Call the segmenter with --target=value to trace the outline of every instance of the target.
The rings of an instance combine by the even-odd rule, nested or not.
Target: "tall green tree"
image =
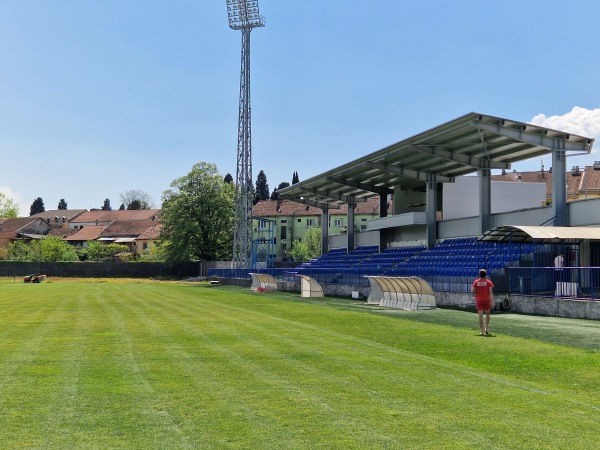
[[[265,200],[269,199],[270,194],[269,192],[269,188],[266,175],[262,169],[258,175],[255,184],[255,191],[254,204],[258,203],[258,201]]]
[[[292,181],[292,185],[293,185],[299,182],[299,177],[297,171],[294,171]]]
[[[270,199],[273,200],[278,200],[279,196],[278,190],[279,192],[280,190],[290,186],[290,183],[286,182],[281,182],[278,187],[274,189],[271,195]]]
[[[233,232],[235,186],[231,183],[224,183],[223,178],[218,172],[216,164],[201,162],[194,165],[188,174],[171,182],[170,189],[164,192],[162,197],[161,218],[162,228],[160,236],[161,246],[168,261],[230,260],[233,244],[232,240]]]
[[[19,209],[18,204],[4,194],[0,192],[0,218],[17,218],[19,214]]]
[[[64,199],[60,199],[57,209],[60,210],[68,210],[67,203]]]
[[[104,203],[101,209],[102,210],[107,211],[111,211],[112,209],[111,204],[110,206],[110,201],[108,198],[104,200]]]
[[[45,212],[45,208],[43,200],[41,197],[36,198],[30,207],[30,216],[41,213]]]
[[[304,237],[303,241],[296,240],[293,244],[290,253],[295,262],[299,263],[321,256],[322,250],[322,235],[320,227],[315,227],[308,230]]]

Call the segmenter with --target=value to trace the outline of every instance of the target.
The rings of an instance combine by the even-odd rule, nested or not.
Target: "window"
[[[281,226],[281,240],[283,240],[287,239],[287,227],[285,226]]]
[[[335,218],[334,221],[334,226],[337,227],[342,227],[343,225],[343,218]]]
[[[306,219],[306,225],[307,229],[309,227],[313,227],[314,225],[314,219]]]
[[[279,222],[282,224],[287,223],[287,220],[285,219],[283,219]]]

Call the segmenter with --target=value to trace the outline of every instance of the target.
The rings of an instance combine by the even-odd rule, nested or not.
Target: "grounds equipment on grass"
[[[40,275],[31,274],[24,276],[24,282],[27,283],[39,283],[45,280],[46,279],[46,275],[42,274]]]

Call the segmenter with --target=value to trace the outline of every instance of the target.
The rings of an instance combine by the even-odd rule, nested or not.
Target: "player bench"
[[[256,291],[277,291],[277,285],[276,281],[271,274],[253,273],[249,273],[252,279],[251,290]]]
[[[436,309],[436,303],[435,295],[432,288],[424,279],[417,277],[397,277],[375,276],[366,276],[370,284],[370,293],[366,303],[393,308],[413,310],[430,309]]]
[[[301,297],[324,297],[323,289],[318,282],[309,276],[301,274],[296,274],[296,277],[300,277],[301,281]]]

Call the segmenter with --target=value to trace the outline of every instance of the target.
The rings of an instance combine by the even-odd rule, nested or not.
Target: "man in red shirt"
[[[487,335],[490,319],[490,308],[491,304],[494,300],[493,295],[493,283],[487,277],[485,269],[481,269],[479,273],[479,278],[474,281],[472,285],[472,293],[475,297],[479,317],[480,335]],[[483,323],[483,314],[485,310],[486,318],[485,329]]]

